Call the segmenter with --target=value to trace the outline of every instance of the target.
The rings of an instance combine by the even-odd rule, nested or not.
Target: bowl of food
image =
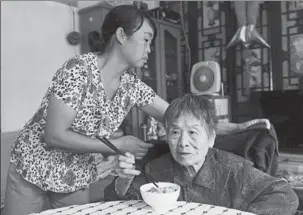
[[[147,204],[153,208],[154,210],[159,211],[169,210],[176,203],[178,198],[179,198],[180,192],[180,186],[176,184],[167,182],[159,182],[157,183],[159,187],[158,189],[153,183],[151,183],[145,184],[140,187],[140,192],[142,197],[146,204]]]

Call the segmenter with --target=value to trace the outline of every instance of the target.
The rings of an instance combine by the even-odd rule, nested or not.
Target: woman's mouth
[[[192,153],[186,152],[178,152],[179,155],[183,156],[187,156],[191,154]]]

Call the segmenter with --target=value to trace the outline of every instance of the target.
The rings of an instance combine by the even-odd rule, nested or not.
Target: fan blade
[[[202,67],[201,69],[197,70],[195,74],[194,75],[194,85],[196,88],[197,89],[201,91],[205,91],[207,90],[213,85],[214,81],[215,78],[213,73],[210,69],[206,67]]]

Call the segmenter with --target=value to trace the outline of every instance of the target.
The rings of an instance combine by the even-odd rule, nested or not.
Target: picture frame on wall
[[[303,76],[303,34],[296,34],[298,35],[294,35],[290,36],[290,64],[291,72],[295,75],[299,75]]]
[[[294,2],[294,7],[297,9],[303,9],[303,1],[294,1],[293,4]]]
[[[213,28],[220,26],[220,14],[219,5],[219,1],[203,1],[203,16],[205,17],[203,20],[203,27],[204,29]]]
[[[246,80],[246,85],[249,90],[262,87],[262,75],[263,75],[262,71],[263,67],[261,59],[261,49],[258,48],[256,49],[245,50],[243,53],[244,57],[244,66],[243,70],[245,74]]]

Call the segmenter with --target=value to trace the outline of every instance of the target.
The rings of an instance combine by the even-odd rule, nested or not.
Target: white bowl
[[[141,195],[146,204],[147,204],[152,207],[155,211],[163,211],[171,209],[176,202],[180,194],[180,186],[176,184],[167,182],[160,182],[156,183],[158,184],[160,188],[167,187],[171,187],[175,189],[176,190],[171,192],[165,193],[159,193],[147,192],[152,188],[156,188],[154,184],[152,183],[145,184],[140,187],[140,189]]]

